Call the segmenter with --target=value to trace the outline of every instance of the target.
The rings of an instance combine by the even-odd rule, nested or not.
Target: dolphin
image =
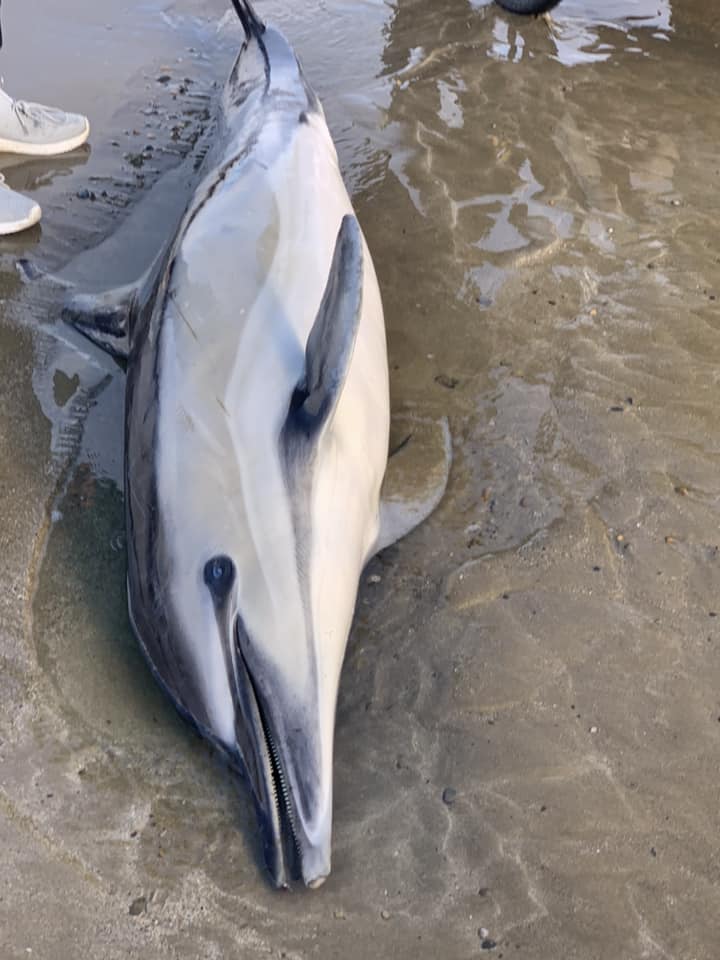
[[[286,38],[259,19],[248,0],[232,0],[246,37],[225,86],[196,187],[174,233],[138,282],[97,294],[76,294],[67,301],[64,317],[102,348],[126,361],[125,493],[128,554],[127,595],[132,628],[155,676],[178,709],[246,775],[255,802],[269,873],[277,888],[299,880],[313,889],[326,880],[331,868],[333,738],[339,681],[362,569],[372,555],[419,524],[438,504],[448,479],[450,452],[446,425],[442,430],[443,461],[428,486],[408,500],[396,495],[380,500],[388,460],[390,412],[385,329],[380,293],[370,253],[352,207],[321,106]]]

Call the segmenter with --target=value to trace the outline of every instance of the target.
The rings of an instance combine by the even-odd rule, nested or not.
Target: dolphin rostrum
[[[66,316],[103,348],[127,359],[125,476],[129,607],[133,629],[155,675],[179,710],[246,772],[262,827],[266,860],[275,885],[282,887],[297,879],[318,887],[330,873],[333,735],[338,684],[362,569],[372,554],[419,523],[437,505],[447,481],[449,450],[444,433],[444,468],[414,504],[379,500],[388,457],[389,408],[388,369],[382,304],[372,261],[340,174],[336,152],[321,107],[285,37],[259,20],[248,0],[233,0],[246,38],[225,87],[200,181],[173,237],[139,283],[96,296],[75,296],[67,305]]]

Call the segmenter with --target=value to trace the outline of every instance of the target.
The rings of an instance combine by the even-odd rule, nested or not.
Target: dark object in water
[[[548,11],[558,4],[561,0],[496,0],[499,6],[510,12],[514,13],[527,15],[532,14],[540,14]]]

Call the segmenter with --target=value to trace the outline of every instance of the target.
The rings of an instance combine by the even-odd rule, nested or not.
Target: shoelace
[[[37,126],[41,126],[45,123],[52,123],[54,119],[54,112],[50,109],[38,104],[31,104],[21,100],[13,100],[13,110],[25,133],[28,133],[28,125],[26,121],[30,121]]]

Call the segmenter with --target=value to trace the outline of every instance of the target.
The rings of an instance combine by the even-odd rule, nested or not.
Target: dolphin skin
[[[68,301],[64,315],[98,345],[127,361],[125,472],[129,610],[133,629],[155,676],[180,711],[245,774],[253,794],[272,883],[283,888],[298,880],[317,888],[331,872],[333,739],[338,684],[362,569],[371,555],[418,524],[438,503],[447,482],[450,454],[444,433],[447,464],[435,488],[413,503],[379,503],[388,457],[389,389],[383,309],[372,261],[345,187],[323,112],[290,45],[279,31],[261,22],[248,1],[232,0],[246,37],[224,89],[198,184],[175,233],[139,283],[98,295],[76,295]]]

